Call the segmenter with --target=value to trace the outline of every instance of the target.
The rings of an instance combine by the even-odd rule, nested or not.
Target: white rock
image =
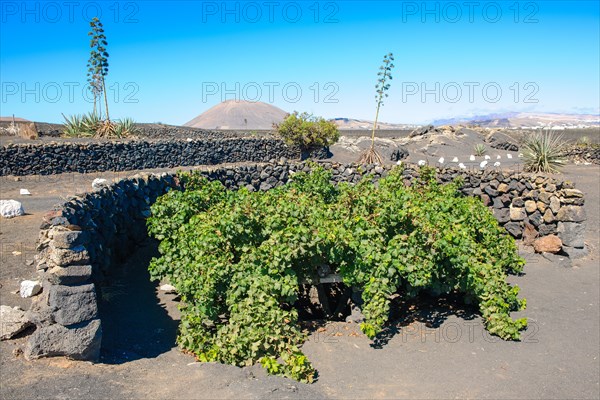
[[[439,157],[441,158],[437,161],[441,164],[443,164],[445,160],[444,157]]]
[[[502,164],[499,162],[495,162],[494,165],[494,167],[498,167]]]
[[[459,165],[458,165],[460,169],[466,169],[466,167],[463,163],[459,163]]]
[[[13,200],[0,200],[0,216],[7,218],[11,218],[24,215],[24,210],[22,205],[20,202]]]
[[[507,158],[510,159],[512,159],[513,158],[511,154],[507,154]]]
[[[481,169],[485,169],[486,165],[487,167],[488,161],[485,160],[480,163],[480,167]]]
[[[485,160],[489,160],[492,158],[488,155],[485,155],[484,158]]]
[[[470,155],[470,161],[475,161],[475,156],[474,155]]]
[[[34,325],[26,317],[25,311],[16,306],[12,308],[3,304],[0,308],[0,340],[10,339],[22,331],[29,326]]]
[[[523,153],[519,153],[518,157],[521,158],[523,157]]]
[[[186,140],[187,142],[191,142],[194,140],[191,138],[187,138]]]
[[[109,185],[109,181],[103,178],[97,178],[93,180],[92,184],[92,188],[96,189],[100,189]]]
[[[497,160],[501,159],[501,155],[497,155],[496,159],[499,159]]]
[[[22,188],[21,190],[20,188],[20,195],[31,195],[31,194],[28,189],[26,189]]]
[[[426,165],[426,161],[424,160],[419,160],[418,163],[419,166],[423,166]]]
[[[452,160],[452,162],[458,163],[459,162],[458,157],[454,157]]]
[[[402,160],[399,160],[395,163],[399,166],[403,165],[402,164]]]
[[[173,286],[169,284],[164,284],[160,286],[160,290],[168,294],[172,294],[177,293],[177,289]]]
[[[28,298],[36,295],[40,293],[42,289],[42,288],[39,281],[34,281],[26,280],[21,282],[20,288],[19,293],[20,291],[20,296],[24,298]]]

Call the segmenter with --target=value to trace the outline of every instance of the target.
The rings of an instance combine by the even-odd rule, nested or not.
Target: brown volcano
[[[229,129],[242,130],[268,130],[272,129],[273,124],[282,122],[287,113],[283,110],[270,104],[259,102],[238,101],[234,100],[227,100],[211,108],[185,124],[185,126],[207,129],[221,129],[225,130]]]

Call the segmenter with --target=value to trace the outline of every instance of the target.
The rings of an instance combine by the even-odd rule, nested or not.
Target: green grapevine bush
[[[161,257],[153,260],[149,268],[154,279],[166,278],[176,287],[182,298],[182,317],[178,342],[183,349],[194,354],[200,361],[216,361],[243,366],[260,362],[269,372],[308,382],[313,381],[314,369],[299,349],[306,337],[298,325],[298,311],[292,306],[297,299],[300,282],[317,279],[317,267],[327,264],[342,277],[346,285],[362,289],[364,321],[360,328],[371,339],[383,329],[388,318],[391,294],[414,296],[424,289],[437,294],[458,292],[478,306],[487,329],[501,338],[516,340],[526,325],[526,319],[512,319],[510,313],[525,309],[525,300],[517,297],[519,288],[506,283],[507,274],[520,272],[525,261],[518,256],[515,243],[479,199],[462,196],[458,190],[461,182],[442,185],[436,183],[434,170],[424,167],[417,182],[411,187],[404,186],[401,169],[397,169],[374,185],[368,177],[355,185],[330,183],[331,173],[316,166],[311,173],[295,173],[291,183],[266,192],[228,191],[217,181],[210,182],[198,174],[180,174],[187,191],[171,191],[157,200],[148,221],[149,233],[160,241]]]

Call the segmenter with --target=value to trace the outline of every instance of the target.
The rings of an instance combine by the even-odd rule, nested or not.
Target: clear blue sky
[[[92,105],[85,97],[86,65],[89,54],[88,20],[99,14],[104,24],[109,44],[110,70],[107,81],[111,114],[116,118],[129,116],[140,122],[184,123],[224,99],[236,98],[269,102],[288,111],[307,111],[326,117],[374,118],[376,74],[384,53],[393,52],[396,58],[389,96],[379,118],[387,122],[421,123],[444,117],[503,111],[598,112],[600,104],[600,10],[598,1],[458,1],[454,2],[390,1],[215,1],[25,2],[4,0],[1,4],[1,113],[39,121],[60,122],[62,114],[90,112]]]

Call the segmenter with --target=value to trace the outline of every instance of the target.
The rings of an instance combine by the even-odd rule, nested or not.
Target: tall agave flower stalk
[[[383,63],[380,67],[380,71],[378,73],[378,82],[376,85],[376,96],[375,96],[377,104],[375,120],[373,125],[371,137],[371,145],[369,149],[361,155],[359,162],[365,164],[382,164],[383,162],[381,155],[375,150],[375,133],[379,116],[380,108],[384,103],[384,98],[388,96],[387,92],[390,86],[389,82],[392,78],[391,71],[394,67],[393,63],[394,59],[393,53],[390,53],[384,56]]]
[[[94,104],[93,113],[96,114],[97,110],[97,103],[100,97],[104,94],[104,99],[106,116],[106,120],[110,122],[107,94],[105,80],[109,70],[107,46],[108,44],[101,21],[95,16],[90,22],[91,31],[87,35],[91,36],[90,47],[90,57],[87,65],[88,69],[88,77],[89,87],[94,97]]]

